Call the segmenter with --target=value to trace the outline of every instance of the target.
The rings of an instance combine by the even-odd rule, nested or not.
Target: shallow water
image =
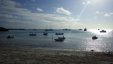
[[[46,31],[48,32],[48,36],[45,36],[44,37],[43,32],[46,32],[43,30],[11,30],[7,32],[0,32],[0,47],[22,47],[37,48],[44,48],[59,49],[69,49],[83,51],[88,51],[93,50],[101,52],[104,51],[113,51],[113,33],[111,32],[103,34],[98,34],[88,31],[86,32],[78,30],[60,30],[50,31]],[[57,32],[62,32],[64,33],[63,37],[64,36],[67,38],[63,41],[65,42],[56,42],[53,40],[59,37],[59,36],[54,34]],[[96,35],[98,36],[98,39],[96,40],[92,40],[92,36],[93,36]],[[9,35],[13,35],[15,37],[11,39],[7,39],[8,34]],[[36,36],[29,36],[30,33],[34,33],[38,35]],[[62,36],[61,34],[60,36]]]

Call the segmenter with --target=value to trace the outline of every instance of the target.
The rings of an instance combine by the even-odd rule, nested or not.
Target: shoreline
[[[38,48],[40,49],[28,48],[0,48],[0,63],[3,64],[113,64],[113,53],[98,52],[94,52],[80,51],[72,51],[62,50],[46,49],[42,49]]]

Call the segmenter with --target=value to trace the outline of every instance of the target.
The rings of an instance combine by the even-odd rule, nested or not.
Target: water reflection
[[[57,49],[71,49],[83,51],[88,51],[92,50],[100,52],[103,51],[113,51],[113,36],[110,34],[113,34],[113,31],[112,33],[107,31],[107,33],[102,33],[102,34],[98,31],[94,31],[94,30],[91,32],[86,32],[82,31],[84,32],[74,31],[68,32],[64,32],[64,35],[66,38],[64,42],[55,42],[54,38],[55,39],[59,37],[63,37],[61,36],[55,35],[56,32],[52,33],[48,33],[48,36],[44,36],[43,34],[44,33],[40,31],[39,33],[37,32],[36,34],[38,35],[34,36],[29,36],[29,32],[27,31],[22,31],[24,32],[20,31],[21,32],[17,31],[11,31],[13,32],[9,31],[11,32],[0,33],[0,47],[26,47],[41,48],[50,48],[54,49],[52,48]],[[15,36],[15,38],[13,39],[9,39],[5,38],[10,34],[11,34]],[[93,36],[95,35],[99,38],[95,40],[92,40],[92,36]],[[38,29],[37,31],[39,31]]]
[[[87,39],[87,44],[86,42],[87,46],[86,44],[86,50],[89,51],[93,50],[98,52],[107,51],[111,51],[111,49],[109,47],[111,43],[112,45],[112,39],[110,39],[111,34],[110,36],[110,34],[111,30],[105,30],[108,32],[104,33],[100,33],[100,31],[96,30],[90,30],[90,32],[98,37],[98,39],[97,40]],[[110,41],[111,41],[111,42],[110,43]]]
[[[86,51],[94,50],[95,51],[100,52],[104,51],[104,48],[106,48],[106,43],[102,42],[102,39],[98,39],[100,40],[88,40],[86,44]]]

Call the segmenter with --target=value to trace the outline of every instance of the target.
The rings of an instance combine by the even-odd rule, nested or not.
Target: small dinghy
[[[55,35],[63,35],[65,33],[55,33]]]
[[[63,42],[65,39],[64,35],[63,37],[58,37],[58,39],[53,39],[57,42]]]
[[[103,33],[106,33],[106,30],[102,30],[99,32]]]
[[[54,40],[57,42],[63,42],[65,40],[63,39],[58,39],[60,38]]]
[[[87,31],[87,28],[84,28],[84,31]]]
[[[44,32],[43,35],[46,36],[49,34],[46,32]]]
[[[92,39],[95,40],[99,38],[97,36],[93,36]]]

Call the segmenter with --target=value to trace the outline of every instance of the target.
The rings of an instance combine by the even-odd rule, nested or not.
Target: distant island
[[[0,31],[7,31],[9,30],[3,27],[0,27]]]
[[[2,27],[0,27],[0,32],[2,32],[10,30],[26,30],[24,29],[9,29]]]

